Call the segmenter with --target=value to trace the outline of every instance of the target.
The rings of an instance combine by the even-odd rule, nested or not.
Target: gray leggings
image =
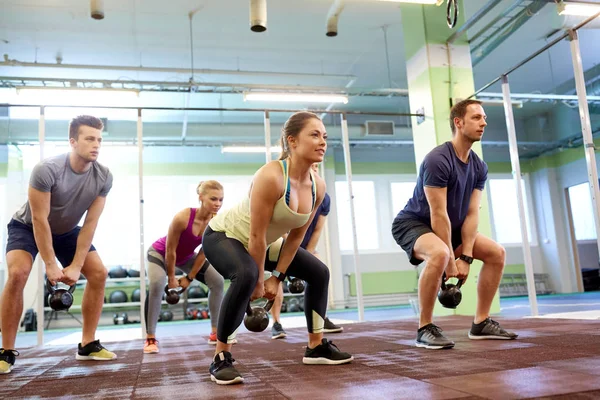
[[[167,275],[164,257],[160,254],[150,245],[147,254],[148,266],[147,271],[149,282],[149,293],[146,308],[146,328],[147,334],[155,334],[157,324],[161,308],[161,303],[167,281]],[[205,284],[209,290],[208,303],[212,328],[217,326],[219,311],[223,297],[224,281],[223,277],[206,260],[204,265],[201,270],[205,273],[200,272],[196,275],[195,279]],[[186,274],[190,272],[194,263],[197,254],[186,263],[182,265],[177,265],[176,268],[181,270]]]

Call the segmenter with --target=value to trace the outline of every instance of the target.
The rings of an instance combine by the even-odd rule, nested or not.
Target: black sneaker
[[[209,371],[211,375],[211,380],[220,385],[226,385],[240,383],[244,381],[243,377],[241,375],[233,366],[234,359],[232,357],[231,353],[226,351],[222,351],[215,356],[213,361],[210,366]]]
[[[274,339],[285,338],[287,335],[282,326],[279,322],[274,322],[273,326],[272,327],[272,339]]]
[[[95,340],[82,347],[80,342],[78,345],[78,351],[76,355],[76,360],[84,360],[107,361],[112,360],[117,358],[115,353],[111,352],[101,345],[99,340]]]
[[[12,349],[8,349],[0,348],[0,374],[6,374],[10,373],[15,362],[15,357],[20,355],[18,351]]]
[[[312,349],[307,347],[303,359],[303,363],[312,365],[316,364],[335,365],[344,364],[353,361],[353,356],[348,353],[342,352],[330,341],[329,341],[323,337],[321,344]]]
[[[326,333],[338,333],[343,331],[343,327],[335,325],[334,323],[330,321],[328,317],[326,317],[324,321],[324,327],[323,332]]]
[[[501,327],[499,323],[495,321],[488,317],[482,322],[478,324],[473,323],[468,335],[469,339],[480,340],[492,339],[503,340],[510,340],[515,339],[519,336],[513,332],[507,331]]]
[[[416,346],[429,349],[439,349],[450,348],[454,347],[455,343],[447,338],[442,334],[442,329],[432,323],[431,323],[424,326],[418,330],[416,341]]]

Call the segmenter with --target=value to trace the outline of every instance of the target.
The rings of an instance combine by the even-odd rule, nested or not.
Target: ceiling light
[[[102,88],[68,88],[32,87],[22,86],[16,88],[17,98],[20,104],[36,104],[49,106],[56,105],[62,105],[67,106],[71,105],[84,106],[136,106],[137,102],[139,91],[130,89]]]
[[[308,93],[285,93],[263,92],[244,92],[244,101],[267,101],[290,102],[306,102],[311,103],[315,102],[332,103],[339,103],[348,104],[348,96],[344,95],[334,94]]]
[[[560,2],[557,6],[559,15],[565,15],[578,16],[589,17],[594,15],[600,12],[600,3],[593,3],[571,2]]]
[[[226,146],[222,148],[222,153],[266,153],[266,146]],[[281,146],[271,146],[271,152],[275,153],[281,153]]]

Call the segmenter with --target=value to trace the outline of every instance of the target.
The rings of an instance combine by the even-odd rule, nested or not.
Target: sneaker
[[[147,354],[159,353],[158,342],[159,341],[154,338],[146,338],[143,351],[146,355]]]
[[[510,332],[503,329],[498,322],[495,321],[488,317],[482,322],[478,324],[473,323],[468,335],[469,338],[475,340],[495,339],[504,340],[510,340],[515,339],[519,336],[513,332]]]
[[[15,357],[20,355],[18,351],[9,349],[0,348],[0,373],[5,374],[10,373],[15,362]]]
[[[343,331],[343,327],[336,325],[332,322],[330,321],[328,317],[327,316],[324,320],[324,327],[323,332],[326,333],[338,333]]]
[[[454,347],[455,343],[447,338],[442,334],[442,330],[437,326],[431,323],[426,325],[418,330],[416,342],[416,346],[429,349],[439,349],[450,348]]]
[[[272,338],[270,339],[274,339],[285,338],[287,335],[282,326],[279,322],[274,322],[273,326],[272,327]]]
[[[78,351],[76,355],[76,360],[87,360],[106,361],[116,359],[117,357],[115,353],[109,351],[101,345],[99,340],[95,340],[82,347],[80,342],[78,345]]]
[[[210,366],[209,370],[212,381],[220,385],[226,385],[240,383],[244,381],[243,377],[241,375],[233,366],[234,360],[230,352],[222,351],[215,356],[213,361]]]
[[[217,344],[217,337],[216,333],[210,333],[209,336],[209,338],[207,342],[208,344],[215,345]]]
[[[348,363],[353,361],[353,356],[348,353],[342,352],[330,341],[324,338],[323,337],[321,344],[312,349],[307,347],[303,359],[303,363],[313,365],[317,364],[326,365],[336,365]]]

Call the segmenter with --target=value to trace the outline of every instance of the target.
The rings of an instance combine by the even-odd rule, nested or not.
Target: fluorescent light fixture
[[[330,103],[339,103],[348,104],[348,96],[344,95],[334,94],[308,93],[286,93],[264,92],[244,92],[244,101],[267,101],[290,102],[307,102],[311,103],[315,102]]]
[[[377,0],[380,1],[393,2],[402,3],[421,4],[432,5],[440,3],[440,0]]]
[[[576,16],[589,17],[594,15],[600,11],[600,3],[569,2],[560,1],[557,6],[559,15],[565,15]]]
[[[222,153],[266,153],[266,146],[223,146],[222,149]],[[281,153],[281,146],[271,146],[271,153]]]
[[[481,101],[484,106],[488,105],[493,106],[504,106],[504,102],[503,100],[483,99],[476,99],[480,101]],[[517,100],[511,100],[512,107],[521,108],[523,107],[523,101]]]
[[[21,86],[16,88],[18,102],[22,104],[38,104],[50,106],[56,105],[97,106],[133,106],[137,105],[139,91],[135,90],[107,88],[54,88],[32,87]]]

